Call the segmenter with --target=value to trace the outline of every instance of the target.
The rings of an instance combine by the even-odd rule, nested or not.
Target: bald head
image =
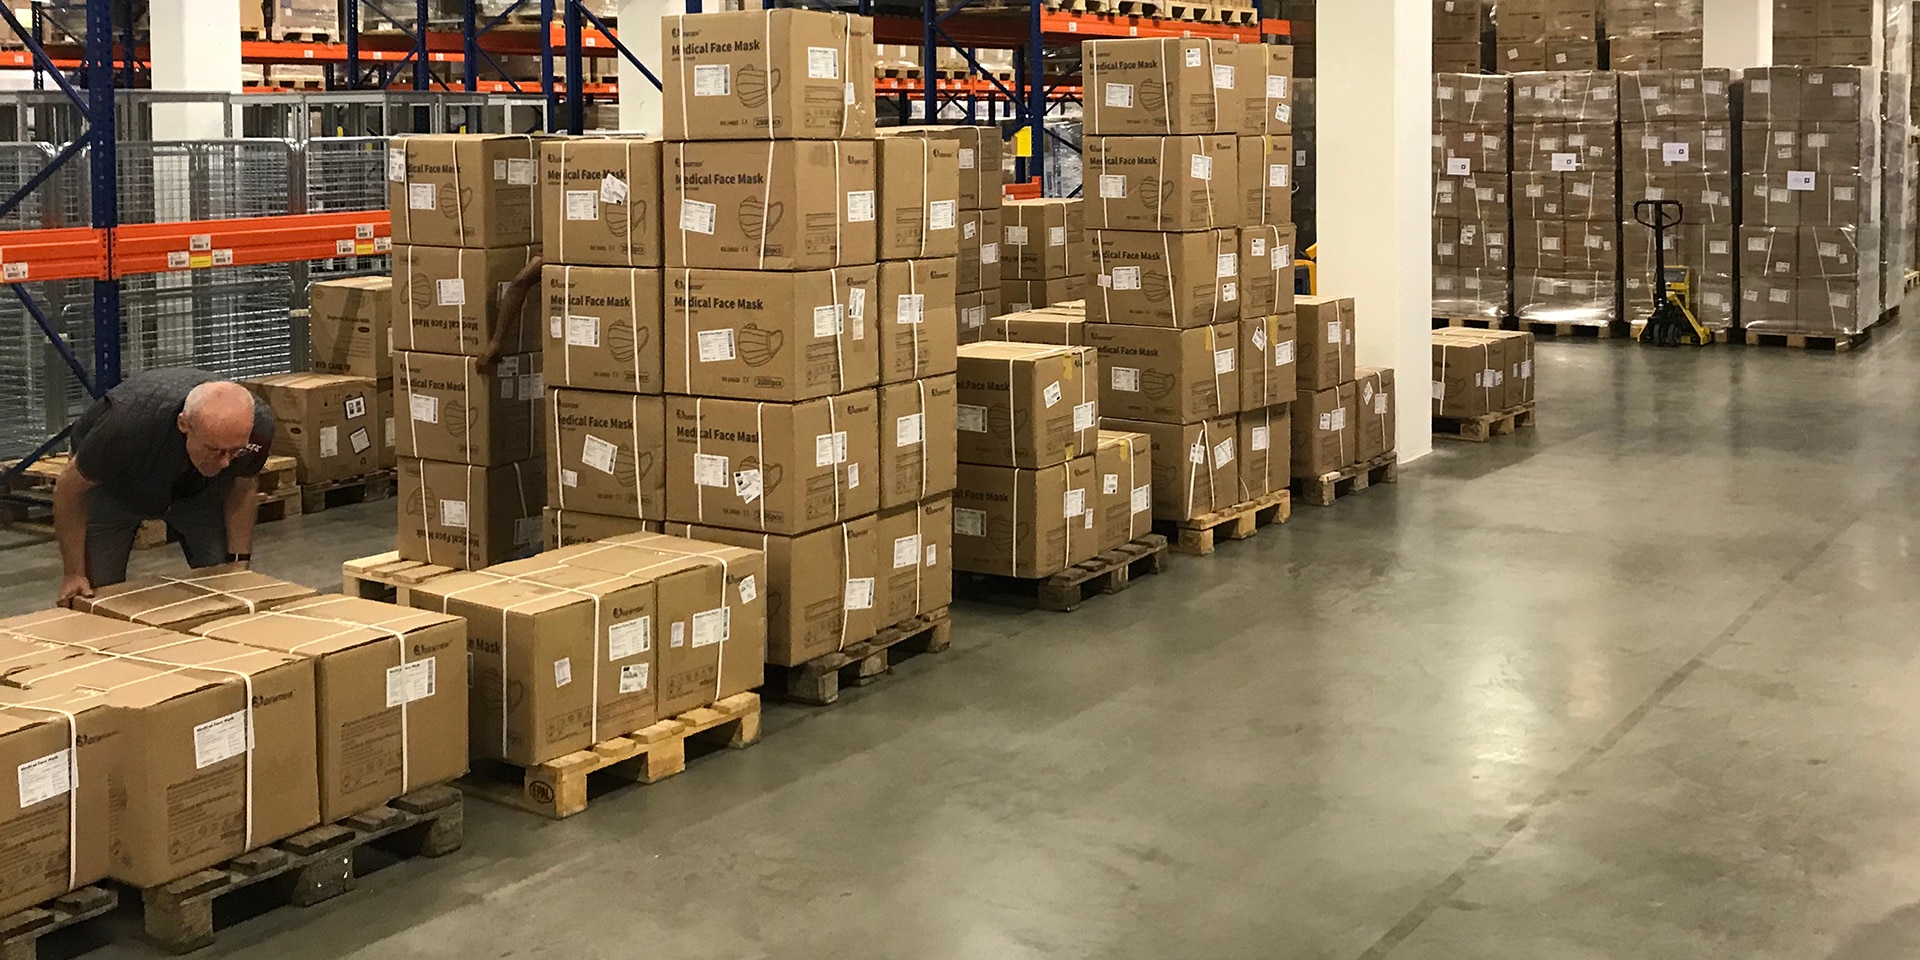
[[[179,427],[186,438],[189,455],[198,471],[207,476],[216,476],[249,444],[255,423],[254,396],[244,387],[228,380],[203,383],[190,391],[179,419]]]

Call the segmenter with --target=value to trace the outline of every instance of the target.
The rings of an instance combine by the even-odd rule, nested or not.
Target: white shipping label
[[[1233,438],[1228,438],[1213,446],[1213,464],[1216,469],[1221,468],[1232,462],[1235,455],[1234,442]]]
[[[1218,89],[1235,89],[1235,66],[1228,64],[1215,64],[1212,71],[1213,75],[1213,86]]]
[[[647,689],[649,680],[650,664],[642,663],[622,666],[619,673],[618,692],[622,694],[638,693]]]
[[[1200,67],[1202,63],[1203,51],[1197,48],[1191,48],[1184,51],[1184,62],[1186,67]]]
[[[958,430],[968,432],[987,432],[987,408],[983,406],[966,404],[958,404],[956,410],[956,421]]]
[[[680,230],[708,235],[714,235],[717,209],[716,204],[683,198],[680,213]]]
[[[999,243],[985,242],[980,245],[979,259],[983,265],[999,263]]]
[[[510,400],[514,398],[516,386],[514,379],[509,377],[502,377],[498,382],[500,398],[504,400]]]
[[[743,604],[751,604],[758,596],[756,576],[749,574],[742,578],[738,588],[740,599]]]
[[[1053,226],[1048,228],[1048,245],[1053,246],[1062,247],[1066,245],[1067,239],[1066,227],[1062,226]]]
[[[1140,392],[1141,371],[1137,368],[1115,366],[1110,368],[1110,381],[1113,389],[1125,392]]]
[[[1791,191],[1809,192],[1816,189],[1816,173],[1812,171],[1796,171],[1790,170],[1787,174],[1787,188]]]
[[[1120,490],[1119,475],[1117,474],[1104,474],[1102,477],[1102,496],[1116,495]]]
[[[747,469],[733,473],[733,482],[735,494],[746,504],[751,504],[758,500],[763,494],[763,482],[761,470],[756,469]]]
[[[1099,196],[1104,199],[1125,199],[1127,195],[1127,178],[1123,175],[1104,174],[1099,177]],[[1014,242],[1010,238],[1009,242]]]
[[[728,608],[723,606],[694,614],[692,621],[692,630],[691,645],[695,648],[723,642],[730,637],[730,618]]]
[[[1141,268],[1137,266],[1114,268],[1111,278],[1111,288],[1117,291],[1132,290],[1141,290]]]
[[[396,444],[396,437],[395,418],[387,416],[384,420],[384,437],[385,445],[393,448]]]
[[[1134,86],[1130,84],[1109,82],[1104,85],[1103,96],[1104,105],[1110,107],[1130,108],[1134,106]]]
[[[871,609],[873,604],[875,579],[870,577],[847,579],[845,589],[845,607],[849,610],[858,610]]]
[[[848,458],[848,434],[844,430],[816,436],[816,467],[830,466],[845,462]]]
[[[557,689],[571,684],[573,678],[570,658],[561,658],[553,662],[554,685]]]
[[[544,376],[542,371],[516,377],[519,394],[517,399],[524,401],[540,399],[544,394],[543,384]]]
[[[1557,172],[1569,172],[1578,170],[1578,153],[1552,153],[1550,170]]]
[[[1665,143],[1661,144],[1663,162],[1668,164],[1689,162],[1690,156],[1690,144],[1683,142],[1678,143]]]
[[[439,398],[431,395],[409,394],[409,401],[412,420],[437,424],[439,420]]]
[[[734,332],[730,327],[714,330],[700,331],[697,336],[699,358],[701,362],[710,362],[731,361],[736,359]]]
[[[1007,244],[1015,246],[1023,246],[1029,243],[1029,229],[1022,225],[1009,225],[1004,228],[1004,239]]]
[[[730,461],[726,456],[702,454],[696,454],[694,458],[694,481],[696,485],[723,488],[728,487],[730,482]]]
[[[389,180],[393,182],[405,182],[407,178],[406,152],[404,148],[389,148],[387,154],[387,175]]]
[[[385,670],[385,703],[388,708],[398,707],[434,695],[436,685],[436,659],[429,658],[401,664]]]
[[[610,475],[614,472],[618,451],[617,445],[588,434],[583,437],[582,461],[586,466]]]
[[[730,64],[695,64],[694,69],[693,91],[695,96],[731,96]]]
[[[611,204],[624,204],[628,193],[628,187],[625,181],[619,177],[612,174],[607,174],[602,177],[599,187],[599,201]]]
[[[1207,448],[1204,440],[1196,440],[1190,448],[1188,456],[1190,463],[1198,465],[1205,465],[1207,454]]]
[[[560,315],[551,315],[549,319],[549,337],[552,339],[562,339],[564,336],[564,318]]]
[[[350,446],[356,455],[365,452],[372,444],[369,431],[364,428],[356,430],[349,435]]]
[[[1251,428],[1250,435],[1250,447],[1254,452],[1264,451],[1269,448],[1270,440],[1270,428],[1265,425]]]
[[[1382,392],[1375,396],[1374,407],[1376,415],[1385,416],[1388,412],[1388,408],[1389,394]]]
[[[506,178],[507,172],[507,166],[505,158],[493,161],[493,179],[497,181],[502,181]]]
[[[848,222],[871,222],[875,220],[876,192],[871,190],[849,191],[847,195],[847,213],[846,218]]]
[[[1131,512],[1135,514],[1147,512],[1151,509],[1151,485],[1136,486],[1131,493]]]
[[[1097,422],[1097,403],[1093,401],[1077,404],[1073,409],[1073,429],[1077,432],[1093,429]]]
[[[1326,342],[1330,344],[1339,344],[1342,340],[1342,327],[1341,322],[1336,320],[1328,323],[1326,331]]]
[[[1266,98],[1271,99],[1283,99],[1287,97],[1287,91],[1288,77],[1284,75],[1268,75],[1266,81]]]
[[[1470,176],[1472,173],[1471,158],[1448,158],[1446,162],[1446,173],[1450,176]]]
[[[950,230],[954,228],[958,216],[957,201],[951,200],[942,200],[929,203],[928,221],[930,230]]]
[[[421,183],[409,183],[407,188],[408,208],[414,210],[434,210],[437,206],[437,189],[435,184],[428,182]]]
[[[1250,239],[1249,244],[1249,255],[1256,258],[1267,256],[1267,246],[1265,238],[1255,237]]]
[[[929,543],[925,548],[925,566],[932,567],[937,566],[937,545]]]
[[[345,399],[343,406],[344,415],[348,419],[358,419],[366,415],[366,401],[364,396],[353,396]]]
[[[673,621],[670,626],[670,637],[669,644],[671,649],[678,649],[684,647],[686,642],[686,624],[681,621]]]
[[[1212,180],[1213,160],[1211,156],[1203,154],[1192,154],[1190,158],[1190,178],[1206,181]]]
[[[958,150],[958,163],[959,169],[966,170],[971,170],[976,168],[976,153],[973,148],[963,147]]]
[[[466,300],[464,289],[464,282],[462,278],[451,278],[436,281],[436,305],[441,306],[465,306]]]
[[[536,183],[537,177],[538,163],[535,159],[527,158],[509,158],[506,162],[506,180],[510,185],[521,186],[532,186]]]
[[[1342,407],[1334,410],[1331,415],[1331,429],[1338,430],[1343,429],[1346,425],[1346,408]]]
[[[1252,335],[1251,340],[1257,351],[1264,355],[1268,342],[1265,326],[1257,326]]]
[[[1081,489],[1067,489],[1063,497],[1063,517],[1070,519],[1079,517],[1086,509],[1086,491]]]
[[[840,78],[839,50],[832,47],[818,47],[808,46],[807,52],[808,78],[836,80]]]
[[[985,519],[985,512],[972,509],[955,507],[952,512],[954,531],[956,535],[979,537],[984,535]]]
[[[566,320],[565,335],[566,345],[570,347],[599,347],[601,343],[599,318],[591,316],[567,315]]]
[[[1278,245],[1272,251],[1270,257],[1270,269],[1278,271],[1291,262],[1290,246],[1284,245]]]
[[[924,294],[903,294],[897,296],[896,307],[896,322],[900,324],[918,324],[923,322],[924,316]]]
[[[971,306],[964,308],[961,312],[961,321],[964,329],[977,329],[983,327],[986,319],[984,306]]]
[[[19,800],[19,806],[22,810],[49,799],[66,794],[71,790],[71,749],[67,748],[20,765],[17,769]]]
[[[1046,408],[1050,409],[1059,403],[1062,398],[1062,390],[1059,381],[1053,381],[1043,391],[1043,398]]]
[[[468,506],[466,501],[462,500],[442,499],[439,503],[440,520],[441,526],[464,529],[468,526]]]
[[[249,708],[194,726],[193,739],[196,769],[201,769],[245,753],[250,745],[251,732],[248,728]]]
[[[1728,241],[1720,240],[1710,240],[1708,245],[1710,254],[1718,256],[1730,255],[1730,245]]]
[[[563,487],[572,488],[578,487],[579,481],[579,477],[578,472],[570,469],[562,468],[560,471],[560,482]]]
[[[815,338],[834,338],[844,331],[844,322],[841,308],[837,303],[813,307],[812,314],[813,334]]]
[[[1215,375],[1231,373],[1236,369],[1237,357],[1237,351],[1231,347],[1214,351],[1213,364]]]
[[[599,193],[593,190],[567,190],[565,197],[565,216],[568,221],[597,221],[600,217],[599,205],[600,201]]]
[[[319,432],[319,455],[323,458],[329,458],[337,456],[339,452],[339,426],[327,426],[321,428]]]
[[[974,219],[969,219],[961,225],[961,240],[972,240],[977,236],[979,223]]]
[[[616,661],[647,652],[651,648],[650,615],[608,625],[608,657],[610,661]]]
[[[867,291],[864,287],[856,287],[847,291],[846,313],[856,321],[856,339],[860,339],[863,328],[861,321],[865,315],[865,310]]]
[[[916,566],[920,559],[920,545],[918,534],[894,539],[893,547],[893,569],[898,569]]]
[[[1818,242],[1817,247],[1818,255],[1823,258],[1837,258],[1840,253],[1840,249],[1837,243],[1827,242]]]
[[[1235,278],[1238,273],[1238,253],[1231,253],[1216,256],[1216,279]]]
[[[896,447],[912,446],[921,443],[924,438],[924,414],[912,414],[898,417],[896,421]]]

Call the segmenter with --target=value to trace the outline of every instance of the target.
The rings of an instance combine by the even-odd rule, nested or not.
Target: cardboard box
[[[503,356],[491,374],[480,374],[475,357],[430,353],[401,352],[397,359],[398,456],[495,466],[527,459],[535,454],[533,426],[540,421],[538,407],[543,388],[536,355]]]
[[[393,298],[391,275],[317,281],[309,289],[309,352],[312,370],[379,380],[392,377],[391,319]]]
[[[1239,485],[1239,502],[1247,502],[1287,488],[1290,471],[1291,432],[1290,423],[1290,404],[1282,404],[1240,412],[1237,421],[1237,444],[1240,456],[1238,475]]]
[[[956,458],[955,445],[947,440],[956,436],[957,395],[955,374],[883,386],[878,390],[880,507],[884,509],[902,506],[953,489]]]
[[[1296,389],[1297,320],[1292,314],[1241,320],[1239,325],[1240,371],[1240,410],[1252,411],[1290,402]]]
[[[1235,227],[1242,222],[1239,152],[1236,138],[1228,135],[1195,135],[1174,137],[1086,137],[1082,145],[1083,181],[1092,186],[1083,210],[1089,228],[1176,232]]]
[[[1243,199],[1238,218],[1240,225],[1287,224],[1292,221],[1292,186],[1291,171],[1293,152],[1291,136],[1242,136],[1237,139],[1238,179]]]
[[[574,544],[595,542],[631,533],[661,532],[662,521],[593,514],[575,510],[562,510],[550,506],[543,509],[544,548],[549,551]]]
[[[1355,430],[1358,462],[1366,462],[1395,449],[1394,369],[1390,368],[1368,368],[1358,369],[1356,383]],[[1517,384],[1517,378],[1507,382]]]
[[[869,265],[834,270],[754,273],[740,271],[668,269],[665,320],[666,385],[668,392],[743,399],[795,402],[873,386],[879,380],[878,332],[884,328],[879,309],[867,306],[880,300],[876,268]]]
[[[111,865],[111,804],[115,785],[121,784],[122,752],[129,740],[125,726],[132,717],[92,691],[64,689],[31,691],[0,687],[0,763],[18,772],[18,789],[0,817],[0,859],[17,866],[0,881],[0,915],[11,915],[108,876]],[[75,651],[47,644],[33,667],[70,659]],[[64,610],[29,617],[74,616]],[[108,622],[109,630],[124,630],[124,624]],[[32,668],[15,662],[8,670]]]
[[[1131,135],[1173,135],[1233,132],[1245,114],[1245,91],[1239,87],[1236,68],[1240,58],[1233,40],[1143,38],[1095,40],[1082,43],[1082,63],[1086,80],[1085,133],[1094,136]]]
[[[944,494],[926,501],[881,511],[875,520],[877,581],[876,620],[881,629],[948,608],[952,600],[951,545],[952,541],[951,494]]]
[[[1477,41],[1466,43],[1435,43],[1432,53],[1433,68],[1437,73],[1446,72],[1460,73],[1476,71],[1482,68],[1484,56],[1481,42]]]
[[[675,396],[667,399],[667,514],[675,521],[793,535],[876,511],[879,501],[877,393],[871,389],[794,404],[775,404]]]
[[[1185,423],[1232,414],[1240,409],[1241,373],[1238,329],[1235,324],[1183,329],[1094,322],[1085,328],[1086,343],[1098,352],[1100,376],[1099,407],[1106,417],[1174,423]]]
[[[1098,433],[1096,460],[1099,486],[1098,507],[1100,538],[1096,553],[1119,547],[1152,531],[1152,506],[1151,439],[1144,433],[1104,430]]]
[[[1003,264],[1001,274],[1004,279],[1041,280],[1084,276],[1087,269],[1083,204],[1080,199],[1042,198],[1028,200],[1008,201],[1001,209],[1004,243],[1000,251]]]
[[[566,389],[550,390],[547,432],[549,475],[546,501],[557,507],[639,519],[661,519],[665,512],[665,467],[659,460],[665,437],[664,403],[660,397]]]
[[[953,567],[959,571],[1027,578],[1044,578],[1097,554],[1103,534],[1098,522],[1098,474],[1095,456],[1083,455],[1042,468],[1027,469],[962,462],[952,506]]]
[[[664,147],[665,233],[668,266],[745,270],[810,270],[874,263],[879,235],[875,143],[870,140],[806,141],[785,140],[761,142],[671,142]]]
[[[999,291],[1002,304],[1009,311],[1031,311],[1079,300],[1084,300],[1086,295],[1085,278],[1080,275],[1048,280],[1025,280],[1017,279],[1003,280]]]
[[[957,253],[959,230],[958,142],[940,138],[881,135],[874,143],[878,172],[879,228],[878,257],[883,260],[952,257]]]
[[[321,596],[286,604],[270,611],[213,621],[196,628],[195,633],[248,646],[302,656],[313,661],[316,686],[320,821],[335,822],[421,788],[447,782],[467,772],[467,724],[466,625],[458,618],[357,598]]]
[[[1492,342],[1456,336],[1443,336],[1437,331],[1432,344],[1432,381],[1435,387],[1431,415],[1457,418],[1474,417],[1504,408],[1504,374],[1494,356]]]
[[[1354,384],[1349,382],[1335,388],[1315,391],[1300,390],[1291,406],[1290,425],[1292,451],[1290,461],[1291,476],[1310,479],[1337,472],[1358,461],[1358,443],[1355,404],[1358,400]]]
[[[1504,76],[1478,74],[1478,38],[1473,42],[1475,67],[1465,72],[1438,74],[1435,78],[1435,106],[1434,119],[1437,124],[1492,124],[1503,128],[1509,120],[1512,79]]]
[[[619,137],[549,139],[542,146],[542,218],[540,242],[551,264],[656,267],[663,265],[660,200],[662,196],[662,144],[657,138]]]
[[[543,384],[548,387],[574,387],[657,395],[664,390],[662,313],[663,273],[657,269],[576,266],[549,264],[543,268],[542,282],[547,320],[542,362]]]
[[[1240,319],[1238,233],[1230,230],[1172,234],[1095,230],[1091,238],[1094,289],[1090,290],[1087,299],[1089,321],[1176,327],[1200,327]]]
[[[1543,121],[1572,121],[1616,123],[1619,117],[1618,93],[1616,75],[1609,71],[1573,67],[1552,72],[1514,78],[1513,118],[1516,124]],[[1547,44],[1548,70],[1555,70],[1551,58],[1572,51],[1572,45],[1549,40]]]
[[[885,134],[891,136],[920,136],[953,141],[956,147],[960,208],[964,211],[997,210],[1001,204],[1004,187],[1004,176],[1002,164],[1002,139],[997,128],[989,126],[963,126],[909,126],[885,128]]]
[[[880,383],[896,383],[954,372],[957,334],[955,261],[951,258],[938,259],[885,261],[879,265],[878,315],[875,321],[878,345]]]
[[[1236,85],[1244,94],[1244,109],[1238,131],[1245,135],[1269,134],[1290,135],[1292,131],[1294,49],[1290,46],[1263,44],[1239,44],[1236,49]]]
[[[796,536],[769,535],[722,528],[676,523],[666,524],[667,536],[696,538],[687,544],[705,541],[751,548],[764,554],[764,573],[754,587],[767,611],[763,661],[793,667],[871,637],[884,624],[879,608],[879,579],[882,571],[875,518],[867,515]]]
[[[1239,487],[1238,424],[1234,415],[1186,424],[1165,424],[1109,418],[1103,421],[1104,429],[1144,433],[1151,439],[1153,517],[1157,520],[1179,521],[1193,519],[1237,504]]]
[[[1298,297],[1295,302],[1298,331],[1297,382],[1299,391],[1322,391],[1353,380],[1355,376],[1354,325],[1355,309],[1353,297]]]
[[[500,299],[507,284],[541,253],[538,247],[506,247],[483,250],[405,245],[395,247],[393,254],[395,296],[392,338],[394,349],[477,356],[485,350],[500,323],[507,322],[500,312]],[[529,295],[511,335],[502,342],[506,353],[527,352],[540,349],[539,298]]]
[[[1293,314],[1295,263],[1294,253],[1295,233],[1291,224],[1243,226],[1238,232],[1239,276],[1237,292],[1243,318]]]
[[[990,288],[998,288],[1002,278],[1003,234],[1001,210],[997,208],[990,210],[962,210],[956,262],[956,291],[969,292]]]
[[[1664,69],[1619,73],[1621,116],[1622,123],[1651,123],[1690,120],[1728,122],[1731,118],[1732,72],[1724,68],[1700,70]]]
[[[958,294],[956,298],[956,311],[959,319],[958,342],[963,343],[977,342],[983,338],[988,318],[1001,314],[1001,291],[997,287],[988,290]]]
[[[396,548],[403,559],[464,569],[479,569],[535,549],[540,542],[540,516],[545,503],[545,462],[535,459],[489,467],[403,457],[399,458],[397,494],[399,519]]]
[[[537,173],[542,139],[524,135],[452,134],[417,134],[393,137],[388,140],[387,181],[392,244],[479,248],[523,247],[539,243],[540,201]]]
[[[664,16],[661,21],[661,49],[665,62],[660,72],[666,136],[674,140],[840,139],[870,137],[874,128],[873,84],[875,49],[870,18],[792,9],[757,10]]]
[[[990,340],[1065,346],[1086,346],[1085,332],[1088,324],[1084,315],[1052,312],[1048,309],[1038,309],[999,316],[988,321],[985,339]]]
[[[296,458],[299,482],[318,483],[369,474],[381,469],[384,447],[374,380],[330,374],[292,373],[250,379],[244,383],[250,391],[270,405],[277,425],[271,453]]]
[[[984,342],[960,346],[957,367],[958,408],[956,417],[958,458],[961,462],[1032,467],[1048,466],[1092,453],[1099,420],[1097,372],[1095,351],[1088,347],[1060,347],[1012,343]]]
[[[74,598],[69,605],[74,610],[148,626],[184,632],[211,620],[242,613],[256,612],[315,595],[311,589],[237,567],[217,566],[195,569],[186,577],[137,578],[118,584],[96,587],[92,598]]]
[[[1743,71],[1743,117],[1748,122],[1799,120],[1819,122],[1860,123],[1866,118],[1869,98],[1864,95],[1862,83],[1869,68],[1838,66],[1778,67],[1756,68]]]

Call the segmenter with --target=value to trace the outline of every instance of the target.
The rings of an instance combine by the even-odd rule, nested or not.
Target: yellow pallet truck
[[[1691,308],[1692,270],[1685,266],[1666,266],[1664,240],[1667,230],[1683,223],[1684,211],[1681,202],[1669,200],[1640,200],[1634,204],[1635,221],[1653,229],[1656,235],[1654,248],[1656,260],[1656,302],[1638,338],[1639,342],[1668,347],[1687,345],[1704,346],[1712,343],[1712,335],[1698,322]]]

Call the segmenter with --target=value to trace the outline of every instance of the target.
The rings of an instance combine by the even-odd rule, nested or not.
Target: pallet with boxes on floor
[[[1534,379],[1535,339],[1530,332],[1453,328],[1432,331],[1433,432],[1436,437],[1479,442],[1535,425]]]
[[[1541,336],[1605,337],[1625,334],[1621,310],[1621,253],[1620,108],[1617,75],[1603,70],[1515,74],[1513,82],[1512,179],[1510,194],[1514,224],[1511,238],[1514,310],[1520,326]]]
[[[187,952],[213,942],[215,902],[228,894],[272,880],[280,904],[310,905],[354,889],[356,850],[374,844],[401,855],[440,856],[462,845],[460,795],[443,786],[466,770],[466,628],[459,618],[330,595],[238,568],[212,568],[100,588],[73,607],[0,620],[0,659],[10,680],[0,691],[0,748],[20,770],[21,803],[4,824],[20,855],[60,866],[55,870],[13,875],[0,884],[0,915],[51,898],[57,916],[61,897],[108,878],[138,890],[146,937],[171,952]],[[186,836],[173,827],[184,819],[203,825]],[[36,822],[63,824],[62,830],[28,829]]]
[[[1182,553],[1210,554],[1220,536],[1240,540],[1291,515],[1284,444],[1295,394],[1292,193],[1292,48],[1217,40],[1097,40],[1086,44],[1087,76],[1098,92],[1089,99],[1082,154],[1090,194],[1083,207],[1089,238],[1086,342],[1099,352],[1102,425],[1149,436],[1155,473],[1151,511]],[[1168,110],[1134,94],[1164,84]]]
[[[1434,85],[1433,310],[1436,325],[1497,327],[1512,314],[1511,202],[1510,149],[1511,78],[1471,74],[1435,74]]]
[[[1354,299],[1316,296],[1296,299],[1299,345],[1297,393],[1290,425],[1292,433],[1291,484],[1295,495],[1308,502],[1325,507],[1375,484],[1397,482],[1397,398],[1393,368],[1358,367],[1355,361],[1355,303]]]
[[[1733,75],[1727,69],[1617,72],[1621,95],[1622,243],[1624,313],[1635,336],[1653,309],[1658,292],[1657,267],[1664,264],[1670,276],[1683,270],[1692,314],[1717,339],[1723,340],[1732,328],[1738,293],[1735,268],[1741,262],[1735,144],[1741,132],[1732,124]],[[1642,201],[1666,202],[1667,219],[1672,219],[1672,203],[1679,203],[1680,224],[1666,228],[1656,256],[1656,231],[1636,220],[1636,214],[1653,220],[1651,209],[1635,210]],[[1756,139],[1749,149],[1760,152],[1771,149]]]
[[[318,456],[318,476],[302,478],[303,511],[309,513],[383,499],[394,495],[397,458],[396,414],[394,409],[392,331],[393,285],[391,276],[362,276],[314,282],[309,289],[308,321],[310,370],[314,373],[374,382],[374,416],[371,421],[363,419],[364,404],[345,397],[335,409],[310,400],[304,405],[316,416],[338,415],[339,424],[319,424],[316,428],[337,427],[325,446],[338,449],[343,439],[348,452],[357,458],[368,445],[379,451],[377,467],[358,474],[330,462],[328,456]],[[327,381],[313,381],[316,394],[328,394]],[[382,242],[380,252],[391,252],[391,244]]]
[[[256,522],[264,523],[297,516],[303,513],[299,487],[296,482],[297,465],[292,457],[274,455],[268,457],[257,478],[258,485]],[[28,495],[36,499],[43,498],[51,506],[54,486],[71,461],[69,454],[49,454],[27,465],[12,479],[12,492]],[[162,546],[174,540],[165,520],[144,520],[136,533],[134,546],[143,549]],[[28,523],[51,532],[52,515],[38,516],[34,508],[16,502],[9,509],[10,521]],[[11,470],[19,461],[0,462],[0,470]]]

